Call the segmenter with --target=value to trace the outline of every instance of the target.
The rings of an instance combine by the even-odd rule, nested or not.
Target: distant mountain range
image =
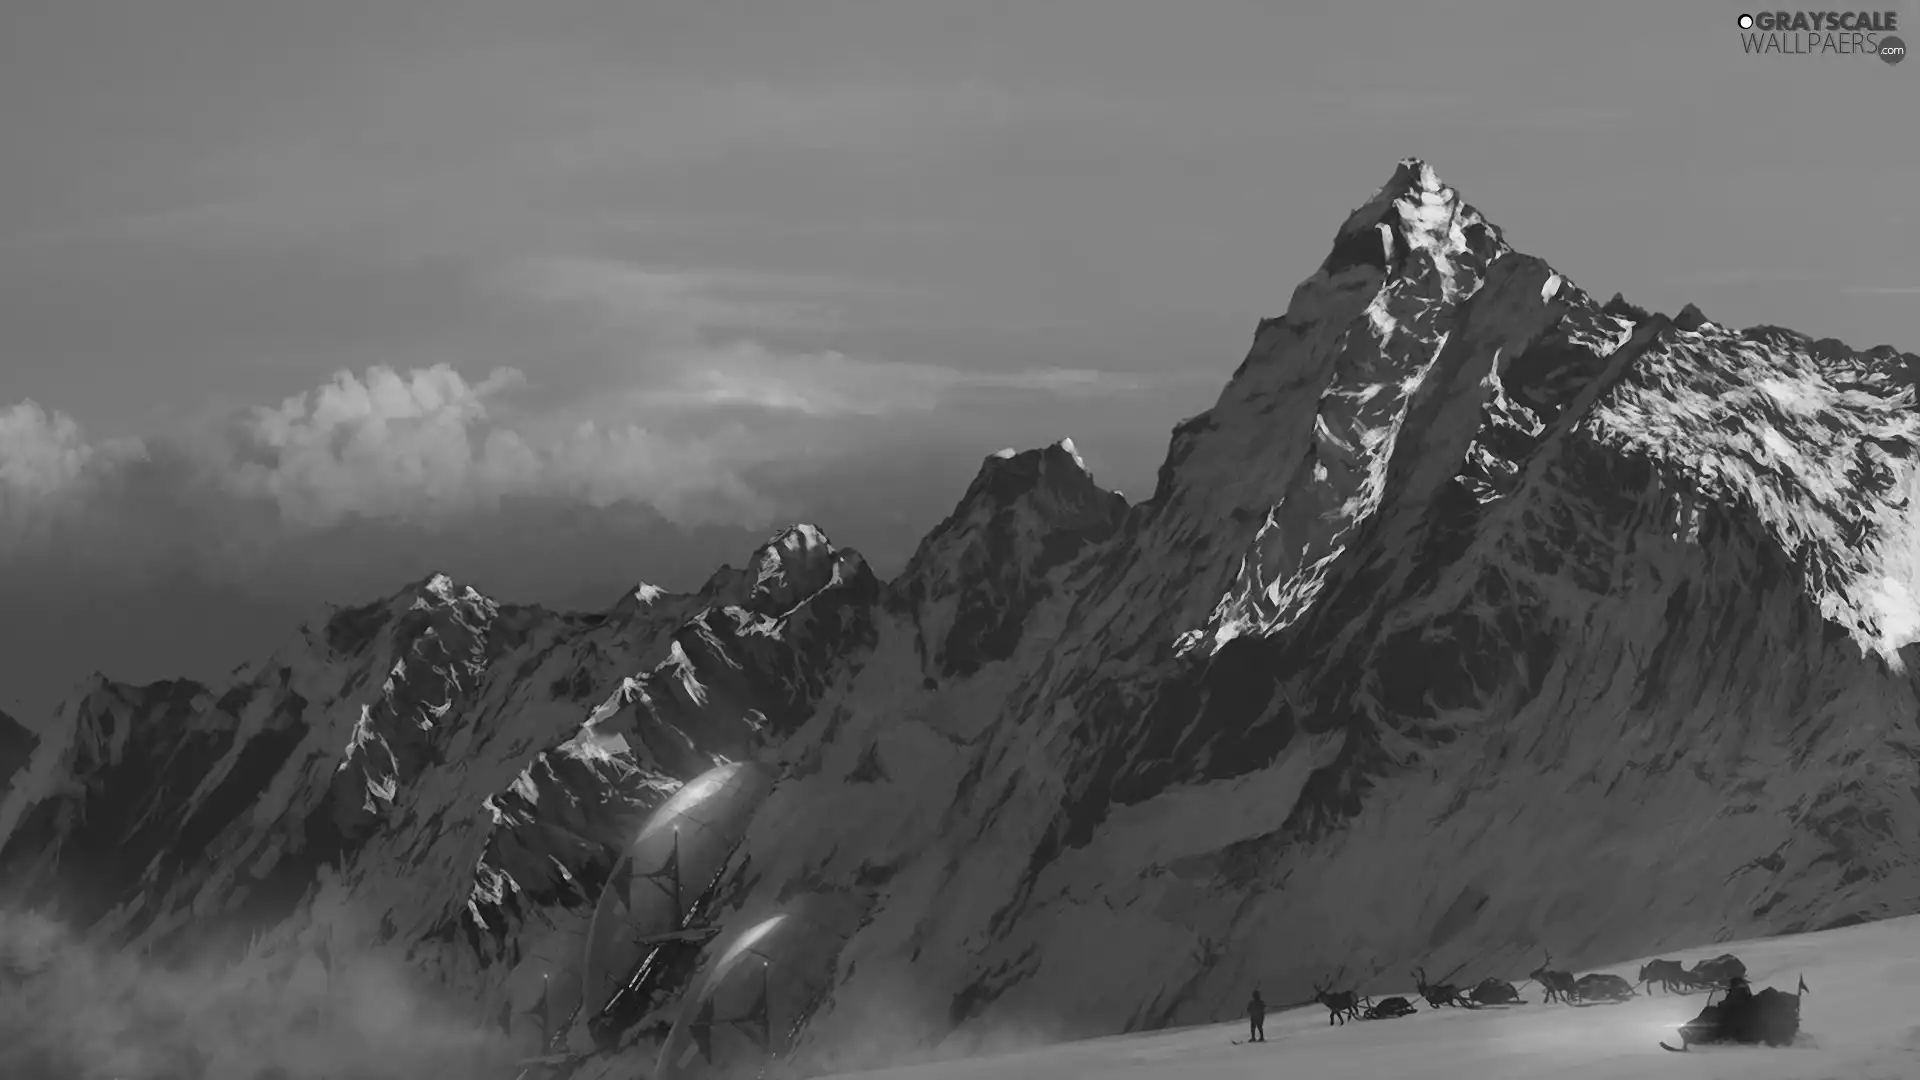
[[[414,574],[394,567],[434,566],[500,594],[536,600],[558,610],[600,610],[629,586],[617,568],[638,565],[663,583],[691,589],[712,572],[716,551],[748,550],[764,533],[723,526],[680,527],[644,505],[621,503],[599,508],[566,498],[511,497],[496,508],[424,526],[386,520],[352,519],[321,531],[281,535],[268,544],[175,551],[123,566],[99,556],[77,559],[58,546],[43,555],[15,555],[0,582],[0,611],[32,614],[0,619],[0,706],[36,723],[94,671],[133,682],[181,676],[217,683],[242,659],[257,658],[293,635],[300,622],[321,615],[328,601],[390,589]]]

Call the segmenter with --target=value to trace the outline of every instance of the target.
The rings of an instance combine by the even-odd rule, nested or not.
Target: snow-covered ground
[[[1399,1019],[1328,1026],[1328,1013],[1318,1006],[1269,1014],[1266,1044],[1232,1045],[1247,1035],[1244,1021],[1085,1041],[1011,1054],[850,1074],[868,1080],[1058,1080],[1178,1077],[1196,1080],[1290,1077],[1305,1080],[1385,1080],[1403,1077],[1430,1080],[1641,1080],[1645,1078],[1772,1080],[1910,1080],[1920,1076],[1920,1020],[1912,997],[1920,982],[1920,917],[1906,917],[1817,933],[1717,945],[1667,955],[1689,963],[1728,951],[1744,959],[1755,985],[1791,990],[1803,975],[1810,989],[1802,1003],[1802,1037],[1792,1048],[1729,1047],[1670,1054],[1655,1045],[1661,1040],[1680,1045],[1673,1028],[1697,1014],[1707,995],[1670,995],[1657,991],[1620,1005],[1543,1005],[1538,984],[1521,985],[1526,1005],[1503,1008],[1427,1010]],[[1601,969],[1634,979],[1644,958]],[[1398,993],[1420,1002],[1409,988],[1368,986],[1375,998]]]

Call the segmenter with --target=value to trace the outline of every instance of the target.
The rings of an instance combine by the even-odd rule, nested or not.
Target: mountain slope
[[[1212,409],[1177,426],[1153,497],[1135,507],[1096,486],[1071,444],[989,457],[958,505],[890,584],[812,527],[788,529],[690,597],[642,589],[602,616],[566,616],[502,605],[438,576],[386,603],[345,611],[225,688],[98,685],[62,713],[0,806],[0,871],[13,888],[112,939],[183,956],[221,926],[256,964],[384,948],[527,1054],[569,1046],[576,1077],[652,1072],[664,1032],[701,1005],[679,967],[635,1013],[596,1033],[572,1016],[585,924],[627,837],[681,784],[718,763],[757,758],[781,776],[705,912],[728,935],[771,915],[805,912],[811,951],[782,956],[769,1033],[803,1071],[999,1040],[1136,1030],[1217,1016],[1258,981],[1275,1001],[1302,998],[1310,982],[1471,963],[1518,978],[1546,949],[1573,966],[1734,936],[1807,930],[1920,910],[1920,698],[1909,666],[1916,630],[1914,356],[1760,328],[1733,332],[1690,309],[1671,319],[1589,296],[1502,233],[1411,158],[1340,230],[1328,258],[1256,340]],[[731,937],[684,959],[719,979]]]

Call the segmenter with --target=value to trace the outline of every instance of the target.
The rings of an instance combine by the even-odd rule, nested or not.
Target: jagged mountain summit
[[[0,802],[0,877],[14,896],[155,963],[222,947],[276,986],[308,985],[356,954],[386,954],[550,1076],[714,1075],[770,1052],[800,1075],[946,1048],[1151,1028],[1225,1015],[1257,981],[1273,1001],[1300,1000],[1315,982],[1466,962],[1519,977],[1546,949],[1575,966],[1740,936],[1812,930],[1920,910],[1920,696],[1915,692],[1917,356],[1595,301],[1540,259],[1521,253],[1424,163],[1410,158],[1338,231],[1331,254],[1256,337],[1213,408],[1177,426],[1153,496],[1136,506],[1097,485],[1070,443],[995,456],[893,582],[809,525],[786,530],[692,595],[639,587],[606,613],[560,614],[506,604],[436,575],[386,601],[342,611],[225,686],[92,684],[45,726]],[[582,1007],[584,955],[595,920],[621,919],[643,961],[608,1010]],[[748,802],[686,784],[742,762],[771,777]],[[733,836],[711,879],[682,879],[705,836]]]

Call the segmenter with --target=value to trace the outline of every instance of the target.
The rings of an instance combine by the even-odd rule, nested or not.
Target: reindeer
[[[1657,959],[1647,963],[1638,972],[1638,983],[1646,985],[1650,992],[1656,984],[1669,993],[1684,992],[1695,988],[1695,982],[1681,963],[1673,960]]]
[[[1412,970],[1418,991],[1431,1007],[1436,1009],[1446,1006],[1453,1006],[1470,1008],[1474,1007],[1474,1003],[1467,998],[1457,986],[1449,983],[1431,984],[1427,982],[1423,967],[1417,967]]]
[[[1551,969],[1552,960],[1550,951],[1547,951],[1542,965],[1529,973],[1529,978],[1540,984],[1545,991],[1545,1002],[1551,1003],[1556,1000],[1566,1004],[1575,1004],[1580,996],[1577,984],[1571,972]]]
[[[1316,982],[1313,986],[1315,1000],[1330,1009],[1329,1026],[1332,1026],[1337,1018],[1342,1027],[1349,1018],[1360,1019],[1359,997],[1354,990],[1334,992]]]

